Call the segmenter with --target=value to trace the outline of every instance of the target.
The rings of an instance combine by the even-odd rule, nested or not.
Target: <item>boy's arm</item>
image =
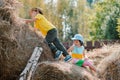
[[[25,24],[31,23],[36,21],[36,18],[32,18],[34,19],[25,19],[23,20],[27,23]]]
[[[35,33],[37,30],[37,28],[35,26],[34,29]]]
[[[34,18],[32,19],[24,19],[24,20],[26,24],[34,22],[38,19]],[[37,29],[34,25],[34,30],[36,33]]]

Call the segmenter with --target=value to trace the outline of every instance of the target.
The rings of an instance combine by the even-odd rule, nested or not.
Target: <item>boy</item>
[[[41,9],[37,8],[33,8],[29,11],[31,12],[29,13],[31,17],[31,19],[26,19],[26,21],[25,19],[26,23],[34,22],[34,26],[35,32],[37,30],[41,31],[41,33],[45,36],[45,40],[48,45],[53,53],[55,53],[55,59],[57,60],[63,55],[65,57],[64,61],[67,62],[71,60],[72,59],[70,55],[68,53],[63,45],[59,40],[57,36],[57,31],[56,27],[47,20],[43,15],[43,13]]]

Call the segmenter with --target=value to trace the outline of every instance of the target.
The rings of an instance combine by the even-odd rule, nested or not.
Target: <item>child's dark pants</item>
[[[61,42],[59,40],[57,36],[57,31],[54,27],[54,29],[52,29],[49,31],[48,32],[45,38],[46,41],[48,45],[52,51],[52,52],[56,52],[58,50],[63,51],[63,56],[69,55],[68,54],[65,48]]]

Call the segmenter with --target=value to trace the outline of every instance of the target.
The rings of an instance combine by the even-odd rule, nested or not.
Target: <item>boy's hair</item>
[[[38,8],[32,8],[31,11],[33,11],[38,12],[38,13],[43,15],[42,9]]]

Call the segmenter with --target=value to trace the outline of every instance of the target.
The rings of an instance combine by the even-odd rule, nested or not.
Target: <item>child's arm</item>
[[[86,57],[85,52],[84,50],[83,53],[84,59]]]
[[[85,51],[83,51],[83,53],[84,59],[88,59],[87,54],[86,56]]]
[[[74,48],[73,49],[74,45],[72,45],[67,51],[68,53],[72,51]]]
[[[38,19],[34,18],[32,19],[24,19],[24,20],[26,24],[34,22]],[[38,28],[34,27],[34,31],[37,31],[37,29]]]
[[[27,23],[26,24],[36,21],[36,18],[32,18],[34,19],[25,19],[23,20]]]
[[[34,29],[35,33],[37,30],[37,28],[35,26]]]

